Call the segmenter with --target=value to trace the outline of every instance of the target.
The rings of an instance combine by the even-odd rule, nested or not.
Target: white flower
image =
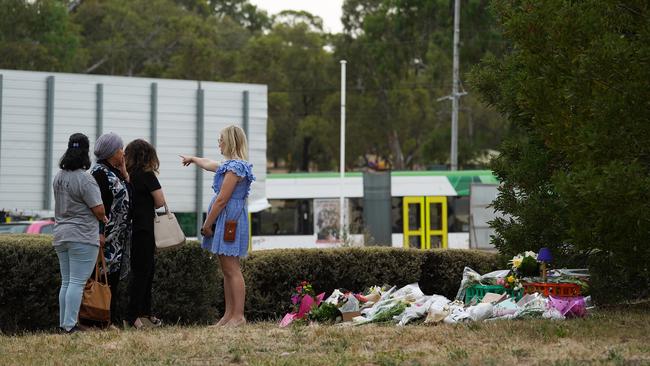
[[[537,257],[537,254],[535,252],[531,251],[526,251],[524,254],[524,256],[529,257],[533,257],[536,261]]]
[[[513,269],[519,268],[523,259],[524,258],[520,255],[515,255],[510,261],[511,264]]]

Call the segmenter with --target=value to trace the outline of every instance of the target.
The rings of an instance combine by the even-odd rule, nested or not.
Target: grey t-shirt
[[[81,169],[73,171],[60,170],[54,178],[53,184],[55,203],[55,220],[53,245],[58,245],[67,241],[87,243],[99,246],[99,223],[90,208],[102,204],[100,189],[97,183],[90,173]]]

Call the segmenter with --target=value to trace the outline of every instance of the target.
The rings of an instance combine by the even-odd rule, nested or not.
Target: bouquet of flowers
[[[280,323],[280,327],[285,327],[292,323],[295,320],[304,319],[313,308],[317,308],[323,300],[325,294],[323,293],[316,296],[312,285],[307,281],[302,281],[292,290],[291,301],[291,312],[286,314]]]
[[[291,298],[292,308],[292,312],[298,313],[301,304],[304,297],[307,295],[313,298],[315,294],[312,286],[307,280],[303,280],[296,286],[292,292]]]
[[[513,257],[509,262],[511,264],[514,275],[518,278],[538,276],[540,274],[539,265],[537,258],[537,253],[531,251],[527,251],[523,254],[519,254]]]
[[[523,288],[522,284],[519,278],[514,275],[510,275],[505,278],[501,278],[497,279],[497,285],[501,285],[508,289],[512,289],[513,291],[517,291]]]
[[[334,323],[342,315],[337,305],[328,302],[324,302],[318,307],[313,307],[309,313],[307,318],[311,321],[315,321],[321,323]]]

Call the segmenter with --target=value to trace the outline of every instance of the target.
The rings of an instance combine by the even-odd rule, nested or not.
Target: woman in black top
[[[126,168],[129,174],[133,191],[133,228],[131,252],[131,279],[129,285],[129,301],[127,317],[128,324],[136,328],[140,328],[144,326],[158,326],[162,324],[161,320],[152,315],[151,308],[151,296],[155,263],[155,242],[153,222],[156,208],[164,206],[165,200],[160,184],[156,176],[159,168],[159,160],[154,147],[149,143],[141,139],[136,139],[127,145],[125,152]]]

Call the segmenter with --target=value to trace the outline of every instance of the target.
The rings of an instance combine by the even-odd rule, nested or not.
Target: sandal
[[[162,326],[162,320],[154,316],[146,316],[148,317],[144,317],[138,318],[145,324],[146,324],[151,327],[158,327]]]
[[[132,322],[130,322],[126,320],[122,321],[125,329],[132,328],[137,329],[135,330],[145,329],[149,327],[141,320],[146,318],[136,318],[136,320]]]

